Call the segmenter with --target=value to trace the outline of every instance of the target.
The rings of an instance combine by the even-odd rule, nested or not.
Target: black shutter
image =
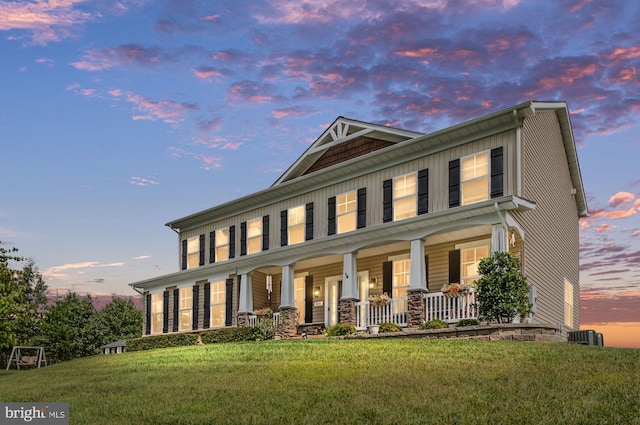
[[[390,261],[383,263],[383,292],[386,292],[390,297],[392,296],[393,282],[393,263]]]
[[[240,255],[243,256],[247,255],[247,225],[246,221],[241,223],[241,234],[240,238],[241,244],[240,251]]]
[[[429,276],[429,256],[427,255],[426,254],[424,258],[425,264],[425,270],[426,286],[428,290]]]
[[[490,197],[494,198],[503,196],[503,147],[499,147],[491,150],[491,161],[490,165],[491,169],[491,179],[490,184],[491,190]]]
[[[460,160],[456,159],[449,162],[449,208],[456,207],[460,205]]]
[[[453,250],[449,252],[449,283],[460,283],[460,267],[461,269],[460,260],[460,250]]]
[[[358,229],[366,227],[366,187],[358,189],[357,194],[357,227]]]
[[[194,285],[192,289],[192,330],[198,330],[199,302],[199,285]]]
[[[336,233],[336,196],[328,198],[328,228],[327,235],[335,235]]]
[[[205,263],[205,236],[206,235],[202,234],[199,237],[199,266],[203,266]]]
[[[204,286],[204,306],[203,313],[204,311],[203,324],[203,328],[206,329],[210,327],[210,318],[211,296],[211,291],[210,284],[208,281]]]
[[[314,204],[311,202],[306,204],[305,209],[305,241],[312,240],[313,238],[313,210]]]
[[[234,284],[233,279],[227,279],[225,285],[225,326],[232,326],[233,320],[232,322],[233,306],[233,286]],[[240,277],[238,277],[238,282],[240,286]]]
[[[151,332],[151,308],[152,296],[149,294],[147,294],[146,297],[145,316],[146,320],[145,327],[145,334],[150,336]]]
[[[262,221],[262,251],[265,251],[269,250],[269,246],[270,242],[269,237],[269,215],[264,215]]]
[[[429,174],[428,169],[418,170],[418,204],[417,215],[428,214],[428,204],[429,192],[428,188],[429,182]]]
[[[187,269],[187,241],[186,239],[182,241],[182,258],[181,269],[183,270]]]
[[[177,332],[179,328],[179,288],[178,290],[177,288],[173,290],[173,302],[174,300],[173,307],[173,332]]]
[[[210,246],[209,259],[209,263],[214,263],[215,261],[215,252],[216,244],[215,231],[211,231],[209,236],[210,238]]]
[[[167,333],[168,331],[169,306],[169,291],[164,291],[163,294],[163,333]]]
[[[280,232],[281,242],[281,246],[286,246],[288,243],[288,212],[287,210],[283,210],[280,214],[281,221]]]
[[[304,323],[313,323],[313,277],[308,274],[305,278],[305,310]]]
[[[235,258],[235,225],[229,227],[229,259]]]
[[[383,181],[383,222],[389,222],[393,221],[393,197],[392,180],[391,179]]]

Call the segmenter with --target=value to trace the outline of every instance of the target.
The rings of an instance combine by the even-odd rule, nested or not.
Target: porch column
[[[508,231],[503,224],[494,224],[492,227],[491,252],[509,252],[508,237]]]
[[[238,324],[238,326],[249,326],[249,315],[253,313],[252,274],[251,272],[246,274],[241,275],[239,293]]]
[[[348,253],[344,255],[343,263],[342,292],[340,299],[338,308],[339,314],[339,322],[351,324],[355,326],[357,323],[356,307],[355,303],[359,300],[356,253]]]
[[[428,292],[425,260],[424,239],[411,240],[410,251],[410,273],[409,286],[407,292],[408,327],[417,327],[425,321],[426,317],[424,293]]]
[[[282,326],[280,332],[282,337],[287,338],[296,336],[297,332],[298,316],[298,311],[295,305],[294,269],[293,265],[282,266],[281,300],[280,307],[281,322]]]

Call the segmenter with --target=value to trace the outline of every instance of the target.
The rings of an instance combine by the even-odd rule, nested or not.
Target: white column
[[[280,309],[285,308],[296,308],[295,304],[294,283],[294,269],[292,265],[282,266],[281,300]]]
[[[359,300],[357,269],[356,253],[348,253],[344,255],[343,264],[342,289],[342,294],[340,300]]]
[[[428,291],[426,279],[425,256],[424,245],[424,241],[420,239],[416,240],[412,240],[410,247],[410,280],[408,290],[410,292],[418,291],[421,292],[426,292]]]
[[[253,312],[252,279],[252,273],[248,273],[240,276],[239,304],[238,314],[247,313],[251,314]]]
[[[491,252],[509,252],[508,243],[508,232],[504,225],[500,224],[496,224],[492,226]]]

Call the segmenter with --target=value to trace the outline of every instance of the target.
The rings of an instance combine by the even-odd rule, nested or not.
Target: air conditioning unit
[[[603,333],[597,333],[593,330],[581,330],[579,331],[574,331],[568,332],[568,342],[576,343],[586,345],[604,346]]]

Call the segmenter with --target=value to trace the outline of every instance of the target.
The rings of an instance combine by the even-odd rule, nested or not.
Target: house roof
[[[266,205],[306,193],[315,188],[326,186],[410,160],[410,159],[451,148],[487,136],[520,127],[523,120],[539,111],[550,110],[557,114],[560,125],[571,178],[573,185],[578,213],[582,217],[588,216],[588,211],[568,109],[566,102],[547,102],[530,101],[497,111],[429,134],[408,131],[339,117],[322,134],[271,187],[214,207],[165,223],[172,229],[188,230],[204,223],[222,219]],[[362,137],[389,142],[386,146],[359,154],[351,152],[336,162],[328,162],[318,169],[310,170],[333,148],[346,145]]]

